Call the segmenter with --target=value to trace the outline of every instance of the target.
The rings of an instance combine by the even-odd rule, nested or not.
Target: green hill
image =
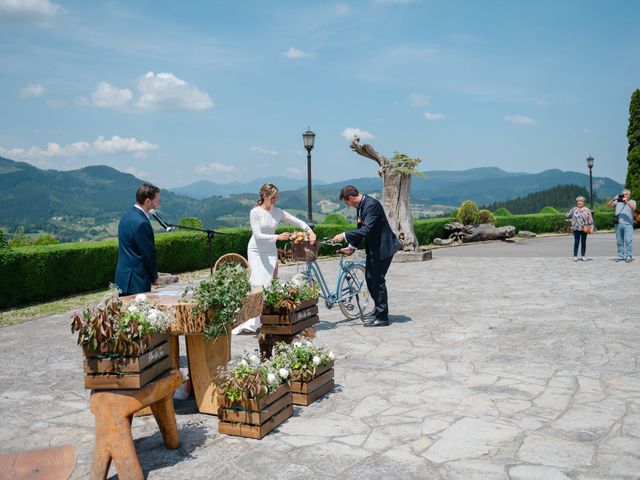
[[[586,188],[575,185],[559,185],[554,187],[537,192],[531,193],[525,196],[515,198],[499,202],[490,203],[480,208],[491,210],[493,212],[501,208],[505,208],[513,214],[542,213],[553,213],[553,208],[561,212],[566,211],[576,204],[575,199],[579,196],[584,196],[589,202],[589,193]],[[594,194],[594,203],[597,203],[597,198]]]

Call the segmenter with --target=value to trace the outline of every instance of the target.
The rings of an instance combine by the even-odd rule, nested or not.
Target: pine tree
[[[628,168],[625,185],[632,193],[632,197],[640,198],[640,89],[636,89],[631,96],[629,111],[629,125],[627,133],[628,143],[629,143],[627,161],[628,159]]]

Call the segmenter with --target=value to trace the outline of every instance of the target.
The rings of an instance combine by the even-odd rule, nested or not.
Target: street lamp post
[[[307,168],[308,190],[308,208],[307,223],[311,226],[313,222],[312,217],[312,194],[311,171],[311,151],[314,147],[315,135],[308,127],[308,130],[302,134],[304,143],[304,146],[307,151]]]
[[[590,206],[592,213],[593,211],[593,189],[592,174],[592,170],[594,163],[594,159],[590,154],[587,158],[587,164],[589,169],[590,189]]]

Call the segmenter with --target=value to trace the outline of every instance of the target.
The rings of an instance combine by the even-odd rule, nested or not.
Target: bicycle
[[[303,258],[297,258],[306,262],[305,269],[302,273],[311,284],[317,284],[320,289],[320,296],[325,302],[326,307],[330,309],[337,304],[345,317],[352,320],[357,319],[364,320],[365,316],[372,314],[375,310],[375,304],[368,291],[365,278],[365,262],[361,260],[344,260],[344,254],[340,254],[340,258],[338,266],[338,275],[334,291],[330,291],[321,269],[316,260],[315,251],[313,255],[308,254]],[[332,246],[339,246],[326,238],[317,243]],[[306,252],[310,251],[305,247]]]

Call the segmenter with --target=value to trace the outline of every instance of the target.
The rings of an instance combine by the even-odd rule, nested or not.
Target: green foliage
[[[316,376],[317,367],[326,367],[335,356],[326,346],[318,346],[306,338],[298,337],[292,343],[279,342],[274,346],[273,355],[273,363],[279,366],[283,366],[291,371],[291,381],[296,381],[309,382]]]
[[[423,219],[414,221],[414,232],[420,245],[424,245],[431,244],[435,238],[446,238],[447,234],[445,230],[445,225],[451,222],[451,218],[435,218],[431,219]]]
[[[16,233],[13,238],[9,242],[9,246],[13,248],[37,245],[53,245],[61,243],[52,235],[50,234],[44,234],[37,236],[30,236],[25,235],[24,228],[23,226],[19,226]]]
[[[207,339],[214,340],[221,336],[228,336],[236,314],[242,306],[245,298],[250,291],[249,274],[243,266],[237,264],[225,263],[218,268],[208,279],[203,281],[194,289],[188,288],[185,294],[192,290],[194,304],[193,311],[194,315],[206,315],[206,322],[204,335]]]
[[[488,210],[484,209],[479,211],[479,223],[482,224],[496,224],[496,220],[495,216]]]
[[[264,306],[272,310],[285,314],[295,310],[296,306],[302,302],[308,300],[318,298],[319,294],[319,290],[318,286],[305,284],[301,285],[295,285],[291,283],[285,283],[281,284],[277,279],[274,279],[270,286],[266,287],[263,292],[264,298],[263,302]]]
[[[629,113],[629,124],[627,132],[627,135],[629,147],[629,151],[639,146],[640,146],[640,89],[636,89],[632,94],[630,102]]]
[[[416,169],[421,162],[420,158],[413,158],[406,154],[394,151],[392,157],[389,162],[392,169],[393,170],[406,175],[423,176],[425,175]]]
[[[456,217],[457,220],[464,225],[473,225],[478,224],[479,218],[479,210],[477,206],[474,202],[470,200],[466,200],[460,204]]]
[[[551,214],[556,215],[560,213],[556,208],[548,206],[545,206],[545,207],[541,209],[539,213],[542,214]]]
[[[329,225],[349,225],[349,223],[347,219],[342,215],[337,213],[332,213],[334,214],[327,215],[323,223]]]
[[[511,217],[497,217],[496,227],[499,227],[511,225],[515,227],[517,232],[524,230],[536,233],[550,233],[564,231],[569,224],[566,219],[564,214],[529,214],[525,215],[515,215]],[[612,228],[613,220],[613,210],[609,210],[608,212],[598,213],[594,215],[594,219],[597,230],[604,230]]]
[[[632,191],[631,197],[640,198],[640,144],[631,149],[628,153],[627,160],[628,158],[628,167],[625,187]]]
[[[0,250],[9,248],[9,244],[3,231],[1,229],[0,231]]]
[[[257,355],[250,353],[245,353],[241,359],[226,366],[219,373],[218,382],[228,403],[239,406],[248,400],[259,399],[276,390],[290,375],[290,370],[282,366],[277,365],[275,361],[261,361]]]
[[[448,213],[448,217],[453,218],[453,219],[457,218],[458,210],[458,208],[455,208]]]
[[[203,229],[204,227],[202,221],[197,217],[182,217],[179,221],[178,225],[186,227]]]
[[[589,200],[589,193],[586,188],[575,185],[559,185],[554,187],[513,199],[492,203],[483,207],[495,212],[497,216],[501,216],[496,212],[501,208],[507,209],[514,214],[525,214],[538,212],[545,207],[550,206],[563,211],[567,210],[576,204],[575,199],[579,196],[583,196]],[[594,192],[594,201],[597,201],[596,192]]]
[[[502,207],[500,208],[499,208],[494,211],[494,214],[496,217],[501,216],[508,217],[514,215],[506,208]]]

